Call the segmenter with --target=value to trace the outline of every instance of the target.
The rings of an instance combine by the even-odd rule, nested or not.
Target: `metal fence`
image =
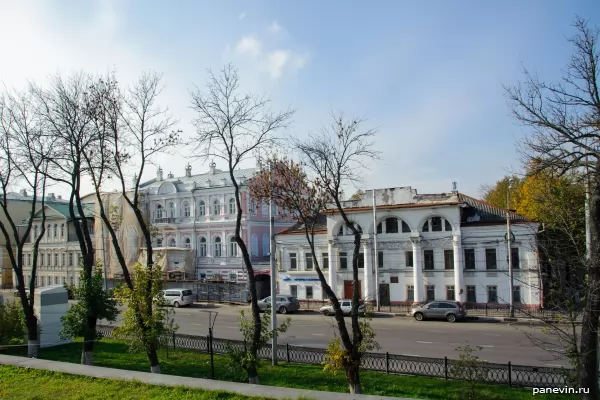
[[[493,383],[517,387],[564,387],[572,370],[565,368],[537,367],[520,365],[479,362],[476,368],[466,368],[456,360],[445,358],[433,358],[409,356],[391,354],[387,353],[365,353],[362,358],[361,369],[369,371],[375,371],[391,374],[395,374],[432,377],[459,380],[474,380],[485,383]],[[277,350],[277,360],[292,363],[320,365],[325,359],[325,349],[280,344]],[[209,352],[211,347],[209,337],[177,334],[166,336],[161,339],[162,344],[169,347],[204,352]],[[243,349],[245,345],[243,341],[212,338],[212,348],[213,354],[225,354],[230,347]],[[113,326],[100,326],[96,328],[104,337],[112,338]],[[259,350],[259,358],[267,360],[271,359],[271,346],[266,346]]]

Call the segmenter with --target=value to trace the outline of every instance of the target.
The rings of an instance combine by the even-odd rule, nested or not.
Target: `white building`
[[[359,259],[361,294],[364,299],[373,301],[379,291],[381,304],[422,302],[437,299],[445,299],[471,303],[508,303],[510,289],[507,250],[506,211],[457,192],[437,194],[419,194],[409,186],[389,189],[376,190],[377,241],[379,282],[375,281],[375,245],[372,191],[364,194],[360,200],[344,202],[345,211],[363,233]],[[352,264],[353,237],[336,211],[328,211],[321,216],[315,237],[318,261],[338,297],[349,298],[352,294]],[[296,225],[276,235],[280,270],[278,280],[280,293],[288,293],[302,299],[325,299],[302,228]],[[536,244],[537,224],[527,221],[521,216],[511,213],[513,279],[515,303],[536,306],[541,304],[540,279]]]

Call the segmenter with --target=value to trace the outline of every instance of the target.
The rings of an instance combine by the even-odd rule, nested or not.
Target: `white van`
[[[163,292],[163,296],[166,304],[177,308],[183,306],[190,306],[193,302],[193,295],[192,290],[188,289],[180,288],[182,289],[177,288],[173,289],[168,289]]]

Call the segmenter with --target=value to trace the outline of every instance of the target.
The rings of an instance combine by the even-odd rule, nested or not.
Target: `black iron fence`
[[[457,360],[442,358],[431,358],[390,354],[386,353],[367,353],[363,355],[361,367],[364,370],[395,374],[433,377],[446,379],[463,380],[473,380],[486,383],[493,383],[517,387],[564,387],[572,370],[564,368],[539,367],[496,363],[478,362],[476,367],[466,367]],[[230,347],[242,349],[245,345],[243,341],[212,338],[212,347],[208,336],[198,336],[179,334],[162,337],[162,344],[169,347],[204,352],[208,352],[212,349],[212,354],[225,354]],[[325,349],[280,344],[277,350],[277,360],[293,363],[321,365],[325,360]],[[271,346],[266,346],[259,351],[259,358],[270,361],[272,352]],[[98,330],[104,337],[112,338],[113,326],[98,326]]]

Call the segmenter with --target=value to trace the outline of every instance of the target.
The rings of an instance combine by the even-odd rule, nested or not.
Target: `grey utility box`
[[[40,347],[49,347],[72,342],[69,340],[64,340],[60,339],[59,334],[62,328],[61,317],[67,314],[69,307],[67,290],[61,286],[51,286],[36,289],[34,306],[35,312],[39,320],[39,334]]]

